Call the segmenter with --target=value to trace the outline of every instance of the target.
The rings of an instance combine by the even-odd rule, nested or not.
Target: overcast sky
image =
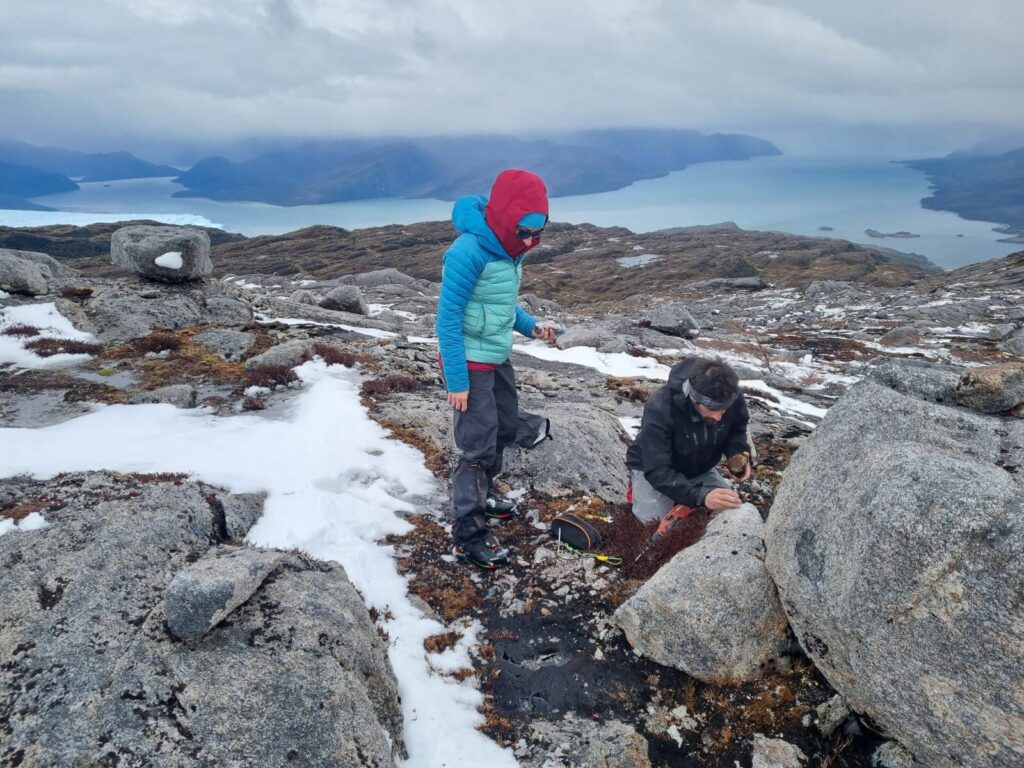
[[[1024,0],[514,0],[1,0],[0,13],[0,137],[85,149],[127,149],[158,154],[157,142],[216,144],[246,137],[459,134],[485,132],[523,133],[567,128],[653,125],[754,133],[777,142],[787,153],[870,150],[906,155],[952,150],[1000,134],[1024,135]]]

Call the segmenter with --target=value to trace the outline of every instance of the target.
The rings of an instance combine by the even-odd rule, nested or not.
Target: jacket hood
[[[488,225],[495,234],[509,256],[515,258],[530,249],[515,234],[521,220],[527,215],[539,214],[546,225],[549,209],[548,198],[546,188],[539,176],[527,171],[512,169],[503,171],[497,176],[485,209],[485,217]]]
[[[500,256],[509,256],[500,241],[488,225],[485,216],[486,197],[478,195],[468,195],[458,199],[453,207],[452,222],[456,230],[461,233],[469,233],[477,236],[482,246],[488,250]]]
[[[515,235],[520,222],[526,216],[541,217],[545,224],[548,218],[548,202],[546,188],[542,180],[536,174],[519,170],[506,170],[499,174],[492,188],[490,199],[477,195],[460,197],[453,206],[452,221],[457,232],[475,234],[483,246],[489,251],[515,259],[530,249]]]
[[[676,364],[671,368],[668,379],[668,383],[674,395],[682,392],[682,383],[691,377],[697,358],[687,358]]]

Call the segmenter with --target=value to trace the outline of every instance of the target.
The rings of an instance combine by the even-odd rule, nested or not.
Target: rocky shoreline
[[[552,418],[554,440],[509,455],[503,480],[523,511],[499,533],[515,552],[510,569],[488,576],[449,562],[443,497],[406,517],[410,529],[385,539],[423,614],[448,629],[425,642],[425,657],[436,660],[460,644],[470,621],[478,624],[473,666],[442,672],[485,693],[483,730],[525,766],[733,765],[813,766],[912,765],[895,738],[927,765],[961,765],[971,749],[995,767],[1024,754],[1013,734],[1021,713],[1005,696],[1020,680],[1012,654],[986,639],[968,654],[964,623],[1019,632],[984,606],[1006,605],[1015,581],[997,570],[1020,554],[1019,482],[1024,324],[1024,253],[934,276],[858,247],[814,246],[772,233],[653,233],[556,227],[521,298],[533,313],[568,326],[555,347],[530,341],[513,354],[524,408]],[[97,764],[296,753],[307,765],[390,765],[405,752],[400,704],[387,657],[389,618],[368,612],[340,565],[243,543],[266,502],[182,477],[92,471],[5,478],[0,486],[0,547],[8,605],[0,619],[5,763],[54,766],[83,755]],[[432,341],[438,255],[447,235],[439,224],[349,232],[329,229],[194,246],[213,258],[180,282],[138,260],[98,255],[69,259],[0,251],[4,350],[49,352],[34,367],[12,364],[0,382],[0,425],[35,430],[67,423],[103,404],[167,403],[226,421],[243,414],[285,412],[307,386],[292,370],[306,361],[360,371],[363,408],[395,438],[414,446],[442,485],[454,450]],[[640,532],[625,507],[623,457],[630,430],[667,366],[686,354],[719,355],[740,370],[761,463],[741,491],[751,504],[733,514],[697,518],[661,549],[634,560]],[[558,553],[545,528],[554,513],[568,509],[594,515],[623,566]],[[972,518],[946,518],[944,482],[973,472],[970,482],[994,488]],[[886,540],[881,531],[915,529],[905,519],[924,506],[940,532],[962,524],[961,536]],[[12,319],[49,303],[88,345]],[[276,711],[289,710],[292,723],[321,721],[311,702],[328,700],[335,732],[284,726]],[[960,657],[1002,672],[981,685],[965,677]],[[866,651],[846,648],[854,637],[890,637],[885,621],[896,616],[899,632]],[[909,475],[919,490],[911,510],[892,500]],[[650,252],[663,257],[656,266],[622,267],[615,259]],[[859,487],[846,462],[887,479]],[[963,704],[936,712],[920,704],[954,694]],[[684,639],[663,634],[674,625],[705,628]],[[807,487],[831,488],[814,514]],[[929,669],[919,690],[899,670]],[[895,446],[891,457],[872,448],[872,437]],[[238,711],[214,708],[230,690]],[[76,558],[105,563],[92,577]],[[857,660],[870,651],[879,680]],[[231,744],[220,738],[230,713]],[[899,697],[885,682],[903,680]]]

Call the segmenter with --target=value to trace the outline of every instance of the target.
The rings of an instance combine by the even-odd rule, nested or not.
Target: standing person
[[[675,517],[684,517],[696,507],[703,506],[712,511],[740,507],[741,500],[731,484],[715,467],[723,457],[729,460],[727,471],[733,480],[743,482],[749,479],[751,449],[747,432],[749,415],[736,372],[724,362],[691,356],[671,368],[668,382],[653,394],[645,405],[640,432],[627,451],[627,466],[631,471],[631,502],[634,516],[645,523],[664,518],[675,507]]]
[[[527,337],[554,340],[554,328],[540,328],[532,316],[516,304],[525,254],[538,244],[548,220],[548,196],[543,181],[534,174],[520,170],[505,170],[497,176],[489,198],[465,195],[454,204],[452,221],[460,235],[445,253],[436,325],[442,369],[453,414],[455,441],[461,455],[452,477],[454,555],[489,570],[506,561],[508,554],[488,528],[487,517],[510,517],[514,505],[499,499],[493,488],[493,479],[501,470],[504,447],[516,441],[518,425],[518,399],[513,368],[509,361],[514,330]]]

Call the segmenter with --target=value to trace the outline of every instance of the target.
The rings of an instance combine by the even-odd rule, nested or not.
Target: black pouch
[[[556,516],[550,524],[550,534],[557,540],[577,550],[585,552],[599,549],[603,543],[600,534],[594,527],[578,516],[571,513],[563,513]]]

